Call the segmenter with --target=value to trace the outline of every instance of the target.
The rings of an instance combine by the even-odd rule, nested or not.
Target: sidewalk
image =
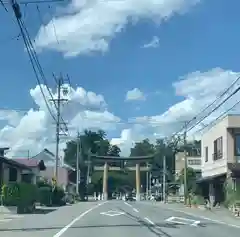
[[[12,220],[24,217],[23,215],[11,214],[1,214],[0,212],[0,224],[8,222]]]
[[[211,210],[208,210],[201,208],[188,207],[183,204],[177,203],[170,203],[168,204],[160,203],[157,205],[161,205],[163,209],[164,208],[170,209],[174,211],[185,213],[193,216],[197,216],[204,219],[209,220],[220,223],[225,224],[231,225],[240,228],[240,219],[239,217],[235,217],[232,213],[225,208],[215,208]]]

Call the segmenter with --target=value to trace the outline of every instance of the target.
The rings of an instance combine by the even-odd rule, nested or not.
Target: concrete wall
[[[68,170],[65,168],[59,167],[58,170],[58,182],[59,186],[63,187],[65,189],[68,183]],[[40,171],[39,176],[40,176],[49,180],[52,180],[52,178],[56,177],[54,176],[55,172],[55,167],[53,166],[48,167],[50,166],[46,167],[46,170],[42,171]]]
[[[9,166],[7,164],[3,163],[3,182],[4,184],[8,184],[9,182]],[[17,169],[17,182],[21,182],[21,170],[19,169]]]
[[[22,174],[32,174],[31,181],[31,183],[36,184],[37,178],[36,180],[36,175],[38,175],[39,171],[37,168],[33,169],[33,172],[28,170],[18,169],[20,168],[15,168],[17,171],[17,178],[16,182],[21,182],[22,180]],[[3,182],[4,184],[8,184],[10,182],[9,179],[9,170],[10,166],[12,168],[14,167],[12,167],[7,164],[3,163]]]
[[[175,167],[176,177],[177,179],[180,173],[184,168],[184,152],[177,152],[175,156]],[[193,169],[198,171],[201,170],[201,162],[202,161],[200,156],[198,157],[187,156],[188,166],[188,167],[193,168]],[[196,164],[199,163],[200,163],[200,164]]]

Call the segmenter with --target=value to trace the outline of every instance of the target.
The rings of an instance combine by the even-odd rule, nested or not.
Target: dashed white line
[[[132,205],[126,202],[123,203],[130,207],[132,207]]]
[[[155,225],[154,222],[152,222],[149,218],[145,217],[144,219],[149,223],[152,225]]]
[[[200,221],[196,221],[190,226],[198,226],[200,223]]]
[[[67,225],[63,228],[57,233],[52,237],[58,237],[62,236],[63,232],[64,233],[73,225],[78,221],[81,219],[87,214],[100,206],[108,202],[105,202],[101,203],[91,208],[84,212],[74,219]]]
[[[210,218],[200,215],[194,214],[193,213],[181,210],[178,210],[170,207],[166,207],[164,208],[175,212],[183,213],[194,217],[195,217],[210,221],[220,224],[225,225],[236,228],[240,228],[240,225],[231,224],[226,222]]]
[[[8,222],[14,220],[12,219],[0,219],[0,223],[3,222]]]
[[[135,208],[133,208],[133,211],[138,213],[139,211]]]

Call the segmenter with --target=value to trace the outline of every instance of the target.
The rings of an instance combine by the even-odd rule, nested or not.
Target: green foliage
[[[137,156],[144,156],[153,155],[153,160],[151,163],[153,176],[157,178],[162,178],[163,162],[163,157],[166,157],[167,178],[170,182],[174,179],[175,161],[175,154],[179,148],[179,138],[177,138],[172,141],[167,141],[164,139],[157,139],[156,142],[151,142],[149,139],[145,139],[139,142],[135,143],[134,147],[131,150],[130,157]],[[109,141],[106,137],[106,133],[102,130],[97,131],[85,130],[83,135],[78,135],[81,142],[81,151],[80,162],[79,166],[81,175],[81,183],[79,188],[80,192],[80,196],[83,197],[87,191],[86,184],[86,162],[89,158],[88,155],[89,151],[92,153],[103,156],[107,155],[110,156],[119,156],[121,151],[119,147],[115,145],[111,145]],[[67,142],[65,151],[64,152],[64,158],[65,162],[76,168],[77,142],[76,144],[76,139],[71,141]],[[101,177],[95,178],[99,176],[94,173],[92,177],[92,182],[95,184],[94,189],[100,188]],[[121,175],[115,174],[113,179],[109,185],[114,187],[117,185],[112,185],[111,183],[119,184],[123,181],[119,176],[123,177],[123,172]],[[125,174],[125,178],[124,182],[127,182],[131,186],[135,187],[135,177]],[[190,147],[195,146],[199,146],[199,142],[195,141],[188,146]],[[71,181],[75,182],[76,178],[76,174],[71,176]],[[115,162],[109,165],[121,166],[118,164]],[[131,164],[131,161],[128,161],[128,165],[132,165],[136,163]],[[103,165],[100,162],[99,165]],[[93,170],[92,168],[89,170]]]
[[[235,189],[233,189],[233,180],[230,178],[226,180],[224,185],[225,195],[226,199],[225,197],[225,201],[224,205],[225,203],[226,207],[228,207],[235,204],[235,203],[240,201],[240,183],[238,182],[237,181]]]
[[[111,145],[109,141],[106,137],[106,133],[102,130],[97,130],[99,131],[94,132],[90,130],[85,130],[83,135],[78,135],[75,140],[74,140],[67,142],[66,147],[64,151],[64,158],[65,162],[76,168],[77,146],[76,139],[80,139],[81,146],[80,149],[80,160],[79,164],[80,174],[81,183],[79,185],[80,197],[82,200],[87,192],[86,182],[87,170],[87,166],[86,162],[89,158],[89,152],[94,153],[92,154],[102,155],[119,156],[119,155],[121,151],[119,147],[115,145]],[[74,183],[76,179],[76,172],[75,171],[71,178]],[[92,170],[92,167],[89,169]]]
[[[36,186],[32,184],[22,183],[11,183],[7,185],[4,185],[2,192],[2,197],[3,205],[10,206],[15,206],[22,205],[26,206],[31,205],[36,202],[37,198],[37,188]]]
[[[52,191],[51,187],[43,186],[41,187],[39,187],[38,192],[38,201],[39,201],[41,205],[50,206],[51,206],[52,202]]]
[[[52,205],[57,206],[65,205],[65,201],[64,203],[63,199],[65,195],[64,191],[63,189],[59,187],[55,187],[52,192]]]
[[[197,190],[197,186],[196,182],[197,178],[195,170],[192,168],[188,167],[187,170],[187,181],[188,191],[191,192],[195,193]],[[180,174],[180,175],[179,179],[180,183],[184,183],[184,169],[183,169]]]

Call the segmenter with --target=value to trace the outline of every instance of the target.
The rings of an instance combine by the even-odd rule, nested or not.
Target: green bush
[[[8,185],[4,185],[3,189],[2,190],[2,197],[3,205],[8,206],[20,206],[18,205],[25,206],[32,205],[36,202],[37,198],[37,188],[36,186],[32,184],[22,183],[9,183]]]
[[[64,200],[62,199],[65,197],[65,193],[63,189],[59,187],[55,187],[53,190],[52,195],[52,205],[64,205],[66,204]]]
[[[43,186],[41,187],[39,187],[38,190],[38,201],[39,201],[41,205],[50,206],[52,203],[52,191],[51,187]]]
[[[20,193],[19,186],[14,183],[6,185],[3,185],[2,190],[2,201],[3,205],[8,206],[17,206],[19,203],[20,197]]]

